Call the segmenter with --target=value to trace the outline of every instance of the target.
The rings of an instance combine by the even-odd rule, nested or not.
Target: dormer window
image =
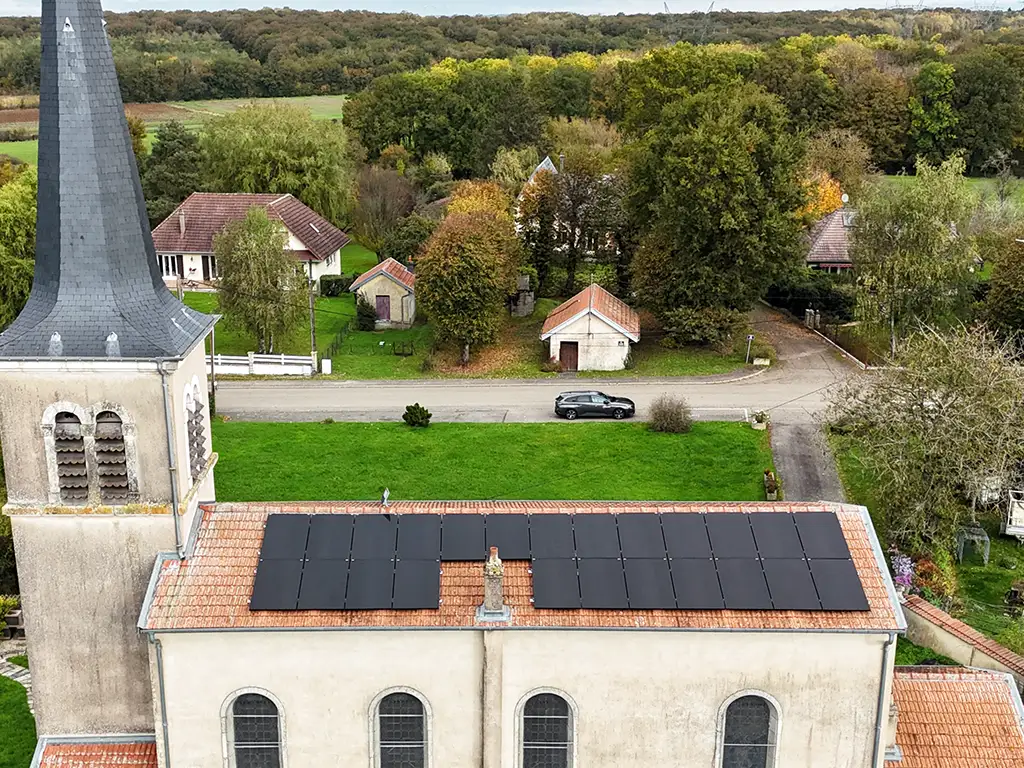
[[[86,461],[83,426],[79,417],[72,413],[64,411],[56,414],[54,424],[54,442],[60,501],[66,504],[85,504],[88,499],[88,471]]]
[[[97,475],[100,501],[106,504],[126,504],[129,499],[129,484],[126,449],[122,422],[120,417],[112,411],[103,411],[97,414],[94,433],[97,468]]]

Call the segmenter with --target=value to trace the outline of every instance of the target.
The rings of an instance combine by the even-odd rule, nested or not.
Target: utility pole
[[[311,348],[311,358],[314,374],[316,373],[317,355],[316,339],[314,282],[312,276],[312,262],[309,262],[309,269],[308,291],[309,305],[310,336]]]

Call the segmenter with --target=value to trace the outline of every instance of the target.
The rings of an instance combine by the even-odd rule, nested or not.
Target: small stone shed
[[[388,258],[358,277],[348,289],[375,306],[377,315],[376,328],[406,328],[412,325],[415,318],[415,276],[410,270],[393,258]]]
[[[640,322],[637,312],[596,283],[591,285],[552,311],[547,317],[542,329],[541,340],[549,342],[549,358],[559,361],[563,371],[592,370],[618,370],[624,368],[631,344],[640,340]]]

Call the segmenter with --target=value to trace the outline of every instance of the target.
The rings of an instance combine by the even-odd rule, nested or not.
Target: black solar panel
[[[291,559],[300,560],[304,558],[310,524],[310,516],[297,514],[271,514],[267,519],[260,554],[261,559],[265,560],[278,559]]]
[[[609,558],[581,558],[578,562],[579,583],[583,609],[627,609],[628,605],[625,580],[622,560]]]
[[[693,610],[721,610],[724,606],[721,589],[715,567],[715,562],[710,559],[674,559],[671,563],[671,575],[678,608]]]
[[[615,515],[605,514],[584,514],[573,516],[572,520],[575,536],[575,543],[576,553],[579,558],[620,558],[620,548]]]
[[[722,589],[726,608],[733,610],[772,610],[772,604],[760,561],[756,559],[730,559],[717,559],[715,563]]]
[[[396,519],[393,515],[359,515],[355,518],[352,550],[351,554],[353,559],[359,560],[388,559],[394,558],[396,549],[397,529]]]
[[[489,553],[490,546],[497,546],[499,550],[499,557],[504,560],[530,560],[529,517],[524,514],[494,514],[486,516],[486,549]]]
[[[677,608],[668,561],[664,559],[653,559],[631,558],[624,561],[629,608],[636,610],[653,609],[672,609]]]
[[[776,610],[820,610],[821,606],[811,576],[807,561],[800,559],[767,559],[762,562],[773,605]]]
[[[332,560],[349,558],[352,544],[353,516],[340,514],[318,514],[312,516],[306,555],[306,559],[321,559]]]
[[[562,514],[539,514],[530,516],[531,551],[533,559],[566,558],[573,558],[575,550],[571,516]]]
[[[796,524],[805,554],[808,559],[847,559],[851,556],[839,522],[834,513],[828,512],[814,512],[796,514]]]
[[[449,561],[483,561],[486,557],[484,530],[485,521],[483,516],[474,514],[447,514],[442,517],[442,560]]]
[[[391,560],[381,559],[352,560],[350,566],[345,607],[349,610],[385,610],[392,608],[392,602],[395,562]]]
[[[803,557],[803,550],[794,521],[794,515],[787,513],[758,513],[749,515],[749,520],[752,526],[758,554],[762,559],[775,558],[791,559]]]
[[[852,611],[866,611],[870,609],[855,567],[851,560],[824,559],[810,561],[810,568],[823,610]]]
[[[575,559],[562,558],[564,559],[544,559],[534,560],[532,564],[534,601],[534,607],[541,609],[577,609],[581,607],[581,600]]]
[[[344,610],[345,604],[349,560],[309,560],[303,569],[301,585],[298,597],[298,610]]]
[[[662,527],[669,557],[677,558],[712,558],[712,552],[704,520],[705,514],[685,514],[670,514],[662,515]]]
[[[621,549],[624,558],[664,558],[666,554],[664,539],[662,532],[660,515],[645,513],[618,515],[618,526]]]
[[[398,538],[397,555],[399,559],[420,560],[439,560],[441,551],[441,516],[432,514],[411,514],[399,516],[398,522]]]
[[[250,610],[295,610],[297,606],[299,589],[303,563],[301,559],[261,560],[258,565],[249,606]]]
[[[725,558],[757,558],[757,553],[752,532],[749,521],[749,515],[733,513],[706,514],[705,519],[710,537],[712,550],[716,559]]]
[[[398,610],[435,609],[439,608],[439,591],[440,565],[437,560],[400,559],[396,562],[394,585],[393,608]]]

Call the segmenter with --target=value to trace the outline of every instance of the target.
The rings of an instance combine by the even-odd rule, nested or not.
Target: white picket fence
[[[207,365],[213,364],[215,373],[223,375],[286,375],[309,376],[316,370],[316,360],[308,355],[260,354],[251,352],[246,356],[216,355],[212,357],[207,354]]]

